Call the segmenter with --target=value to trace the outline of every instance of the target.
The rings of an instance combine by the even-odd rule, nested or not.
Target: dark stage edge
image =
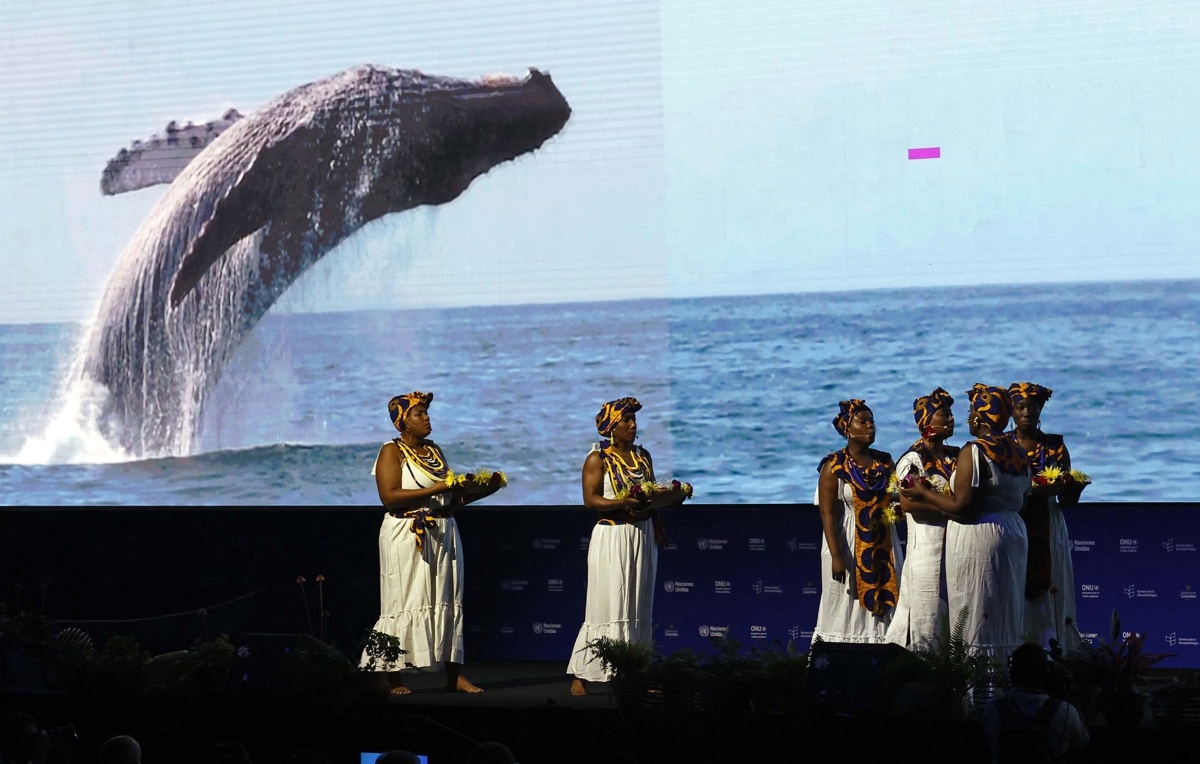
[[[571,697],[565,662],[469,662],[462,673],[485,690],[482,694],[444,693],[442,672],[406,672],[412,695],[351,705],[301,704],[280,696],[248,693],[200,700],[130,698],[99,701],[60,695],[0,694],[0,712],[23,710],[33,714],[45,730],[72,723],[79,731],[71,762],[96,761],[100,743],[114,734],[132,734],[142,742],[147,764],[209,762],[213,743],[236,740],[248,749],[253,764],[295,764],[294,753],[305,748],[325,752],[332,764],[358,764],[361,753],[403,748],[428,755],[430,764],[466,763],[470,750],[483,741],[501,741],[511,748],[521,764],[637,762],[641,764],[681,764],[823,760],[845,762],[985,762],[989,759],[978,723],[904,719],[869,714],[856,718],[818,712],[802,717],[662,713],[622,714],[606,684],[591,684],[587,697]],[[1171,760],[1194,744],[1195,729],[1112,729],[1094,726],[1090,748],[1070,756],[1068,762]],[[1154,672],[1152,686],[1185,681],[1195,672]]]

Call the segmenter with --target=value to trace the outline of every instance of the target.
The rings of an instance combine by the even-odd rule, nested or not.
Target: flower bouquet
[[[631,496],[636,498],[648,509],[652,509],[677,505],[692,497],[693,488],[690,484],[676,480],[672,480],[667,483],[657,483],[653,481],[643,481],[639,483],[635,483],[627,490],[618,493],[617,498],[621,499]]]
[[[474,472],[462,473],[456,473],[449,469],[445,479],[448,487],[459,489],[468,493],[485,493],[507,486],[507,475],[502,471],[494,471],[481,469]]]
[[[1033,485],[1038,486],[1056,486],[1061,489],[1056,492],[1062,497],[1061,501],[1068,504],[1077,503],[1084,488],[1092,482],[1091,477],[1082,471],[1076,470],[1065,470],[1060,467],[1051,465],[1043,468],[1033,476]]]

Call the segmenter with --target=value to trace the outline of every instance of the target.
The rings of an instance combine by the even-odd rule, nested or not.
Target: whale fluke
[[[246,117],[236,118],[193,155],[172,155],[181,168],[164,161],[151,168],[149,148],[105,170],[110,189],[128,190],[177,172],[168,189],[123,251],[107,288],[85,349],[82,373],[108,390],[100,430],[130,453],[144,456],[189,453],[207,392],[241,339],[300,274],[366,223],[390,213],[451,201],[490,168],[539,148],[565,126],[571,109],[548,75],[533,69],[523,78],[496,76],[465,80],[365,65],[295,88]]]

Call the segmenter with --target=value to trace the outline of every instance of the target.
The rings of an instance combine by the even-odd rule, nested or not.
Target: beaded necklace
[[[632,446],[630,450],[630,456],[632,463],[627,462],[616,450],[609,441],[601,441],[600,450],[613,490],[618,493],[629,488],[634,484],[653,479],[653,475],[640,447]]]
[[[414,465],[435,480],[444,479],[447,475],[447,466],[440,450],[435,444],[425,441],[425,455],[421,454],[414,448],[406,444],[401,437],[394,440],[400,450],[402,455],[409,463]]]

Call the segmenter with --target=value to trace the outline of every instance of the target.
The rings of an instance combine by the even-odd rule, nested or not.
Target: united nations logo
[[[540,550],[543,546],[541,538],[536,538],[532,540],[532,548],[536,550]]]
[[[701,637],[708,637],[710,633],[710,628],[706,625],[701,625],[698,630]]]
[[[698,549],[705,550],[709,547],[708,538],[701,538],[697,540]]]
[[[667,592],[673,592],[675,587],[673,581],[668,580],[664,582],[664,590]]]
[[[541,634],[543,631],[543,624],[540,622],[536,622],[532,624],[532,628],[535,634]]]

